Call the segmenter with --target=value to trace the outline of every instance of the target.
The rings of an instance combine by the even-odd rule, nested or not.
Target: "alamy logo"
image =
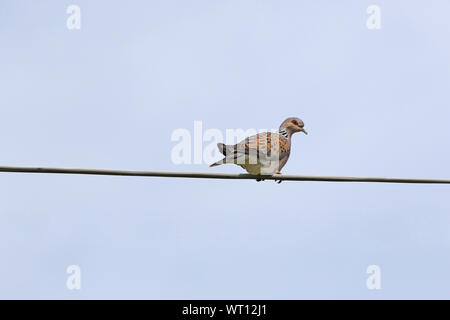
[[[67,274],[71,274],[70,275],[67,279],[66,283],[66,287],[70,290],[80,290],[81,288],[81,270],[79,266],[77,265],[69,265],[66,270]]]
[[[369,290],[377,290],[381,289],[381,268],[377,265],[370,265],[369,267],[368,265],[366,272],[371,275],[368,277],[366,281],[366,285]]]
[[[171,135],[171,141],[176,143],[171,152],[171,162],[177,165],[182,164],[210,164],[218,160],[221,156],[217,143],[222,142],[228,145],[233,145],[250,136],[263,132],[276,132],[279,130],[273,129],[268,130],[264,129],[257,130],[255,129],[225,129],[225,136],[219,129],[213,128],[203,130],[203,121],[194,121],[193,130],[193,135],[191,131],[185,128],[179,128],[174,130]]]
[[[66,13],[71,15],[67,18],[66,25],[69,30],[74,30],[74,29],[78,30],[81,29],[81,10],[79,6],[75,5],[69,5],[67,8]]]
[[[369,30],[374,30],[381,29],[381,10],[379,6],[375,5],[371,5],[367,8],[366,13],[370,15],[366,21],[366,25]]]

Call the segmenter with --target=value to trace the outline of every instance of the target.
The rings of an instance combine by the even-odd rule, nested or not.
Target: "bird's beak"
[[[301,128],[301,131],[306,135],[308,135],[308,133],[305,129]]]

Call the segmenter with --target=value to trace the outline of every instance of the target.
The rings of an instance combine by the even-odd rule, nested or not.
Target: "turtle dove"
[[[249,137],[240,142],[235,145],[226,145],[222,143],[217,144],[220,152],[226,157],[210,165],[212,167],[224,164],[230,163],[238,165],[245,169],[249,174],[257,176],[280,174],[289,157],[291,148],[291,137],[294,133],[299,132],[307,133],[304,127],[303,121],[299,118],[291,117],[281,123],[278,133],[266,132],[260,133]],[[258,178],[257,181],[263,180],[262,178]]]

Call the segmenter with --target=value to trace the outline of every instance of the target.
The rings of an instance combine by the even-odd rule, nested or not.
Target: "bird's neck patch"
[[[289,138],[289,134],[287,132],[285,128],[281,128],[279,131],[279,134],[286,138],[287,139]]]

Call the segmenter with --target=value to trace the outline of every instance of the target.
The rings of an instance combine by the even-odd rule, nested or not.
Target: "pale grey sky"
[[[276,128],[288,115],[302,118],[310,135],[294,135],[292,153],[283,173],[298,174],[449,178],[450,26],[448,1],[270,1],[260,0],[238,1],[207,0],[185,1],[18,1],[0,1],[0,126],[1,164],[155,170],[243,172],[236,166],[176,165],[171,162],[172,132],[178,128],[193,129],[194,120],[202,120],[204,128]],[[346,298],[449,298],[450,238],[450,186],[322,183],[230,181],[151,178],[0,174],[0,298],[47,298],[76,299],[107,298],[263,299]],[[81,266],[82,289],[74,292],[66,289],[66,267],[73,264]],[[381,266],[382,290],[366,289],[366,267],[373,264]],[[366,29],[366,8],[373,3],[381,7],[381,30]],[[81,30],[66,29],[66,9],[71,3],[81,7]]]

